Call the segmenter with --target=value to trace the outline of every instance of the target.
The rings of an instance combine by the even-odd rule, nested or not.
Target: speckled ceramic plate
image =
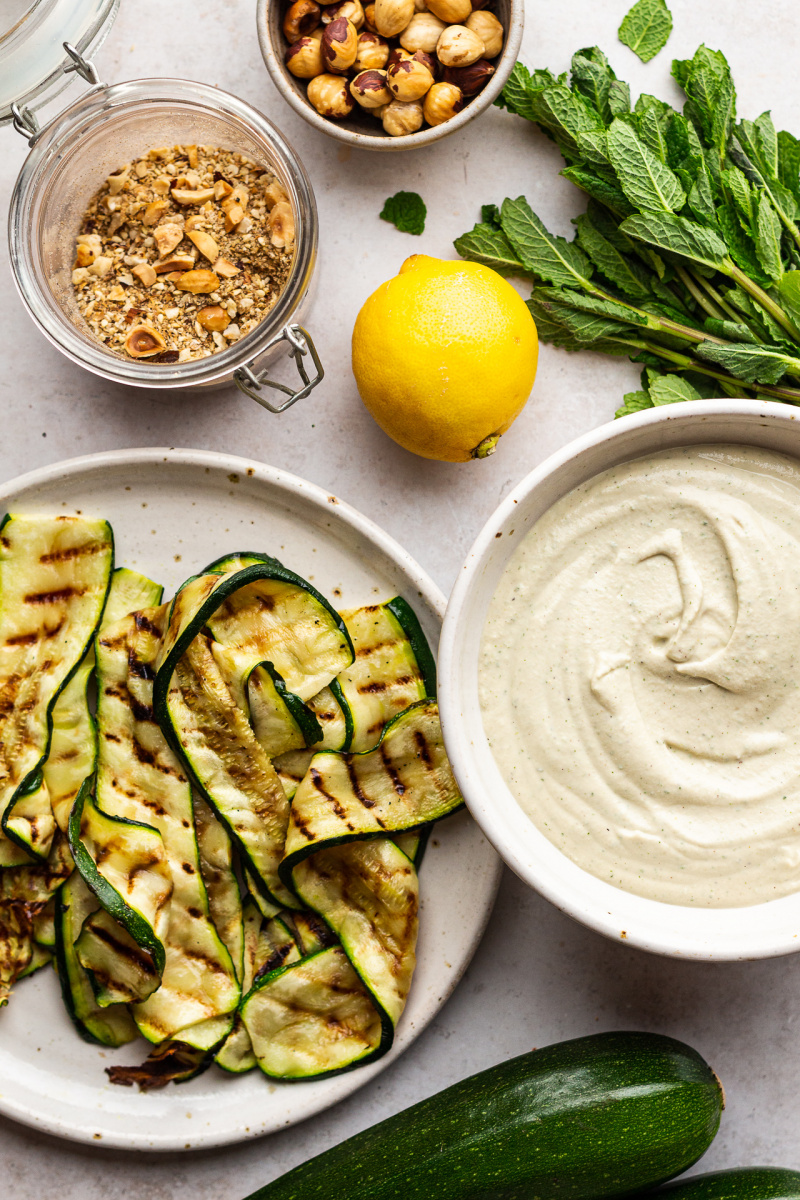
[[[114,1051],[84,1043],[73,1028],[62,1003],[55,973],[48,968],[18,985],[7,1008],[0,1010],[0,1112],[25,1124],[77,1141],[131,1149],[170,1151],[222,1145],[260,1136],[307,1118],[351,1094],[383,1070],[420,1034],[450,995],[474,953],[489,916],[499,880],[500,861],[470,817],[463,812],[443,822],[432,836],[421,871],[422,902],[417,967],[411,994],[392,1051],[375,1064],[329,1080],[282,1085],[268,1080],[257,1071],[235,1078],[214,1067],[191,1082],[148,1094],[109,1084],[103,1069],[113,1063],[137,1063],[148,1053],[143,1041]],[[211,452],[145,449],[104,453],[65,462],[28,474],[0,488],[0,509],[27,512],[81,511],[109,518],[115,532],[117,561],[164,583],[168,595],[188,575],[225,552],[242,549],[267,551],[310,580],[339,607],[352,607],[401,593],[412,603],[432,644],[436,646],[445,599],[409,555],[373,523],[318,487],[256,462]]]

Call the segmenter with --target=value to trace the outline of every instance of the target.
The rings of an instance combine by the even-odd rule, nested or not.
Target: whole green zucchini
[[[705,1152],[717,1130],[723,1105],[722,1086],[696,1051],[673,1039],[653,1034],[617,1032],[594,1035],[533,1051],[477,1074],[405,1110],[307,1162],[257,1191],[248,1200],[434,1200],[598,1200],[647,1189],[685,1170]]]
[[[770,1167],[749,1167],[711,1173],[676,1182],[662,1189],[631,1198],[631,1200],[658,1200],[662,1197],[666,1200],[794,1200],[800,1196],[800,1171]]]

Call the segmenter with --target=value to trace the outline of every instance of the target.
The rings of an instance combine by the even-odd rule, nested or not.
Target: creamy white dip
[[[675,904],[715,907],[758,904],[800,890],[800,461],[758,448],[714,445],[673,449],[605,471],[562,498],[526,534],[510,560],[491,603],[481,645],[480,688],[484,725],[496,761],[514,796],[539,829],[577,865],[624,890]]]

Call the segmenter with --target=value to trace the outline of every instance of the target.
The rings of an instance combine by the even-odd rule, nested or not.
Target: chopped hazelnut
[[[268,224],[270,231],[270,239],[273,246],[280,247],[291,245],[294,241],[295,234],[294,217],[291,207],[287,202],[281,201],[274,206],[268,215]]]
[[[165,222],[154,229],[153,234],[160,256],[164,257],[171,253],[178,246],[184,235],[184,230],[182,226],[174,222]]]
[[[132,329],[128,334],[125,341],[125,349],[130,356],[136,358],[148,357],[158,353],[166,348],[166,344],[160,333],[151,327],[144,325],[139,325]]]
[[[189,292],[193,294],[201,294],[213,292],[219,284],[219,278],[213,271],[201,268],[187,271],[179,276],[174,285],[180,290]]]
[[[220,305],[212,305],[202,308],[196,315],[196,319],[203,329],[211,332],[215,331],[222,332],[227,328],[231,320],[227,312]]]
[[[156,282],[157,275],[154,269],[150,264],[144,263],[140,263],[132,269],[132,275],[136,277],[144,287],[149,288]]]
[[[199,205],[211,200],[214,198],[214,188],[194,189],[182,189],[177,187],[172,189],[171,195],[175,202],[184,205]]]
[[[219,256],[220,252],[218,244],[214,238],[208,232],[197,230],[189,231],[187,235],[203,256],[213,264]]]

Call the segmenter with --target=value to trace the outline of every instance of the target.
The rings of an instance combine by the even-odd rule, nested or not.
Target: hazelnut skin
[[[325,71],[321,49],[321,40],[308,36],[302,38],[288,48],[284,60],[288,70],[297,78],[311,79]]]
[[[360,73],[366,70],[381,70],[387,66],[390,50],[388,42],[378,34],[366,31],[359,34],[356,58],[352,69]]]
[[[352,65],[356,57],[358,42],[358,35],[354,25],[346,17],[340,17],[326,26],[322,38],[322,58],[328,72],[346,72]]]
[[[429,70],[434,80],[438,78],[440,67],[439,60],[432,54],[420,50],[413,53],[412,60],[422,64]]]
[[[463,23],[472,11],[472,0],[426,0],[429,10],[447,25]]]
[[[443,66],[456,67],[467,66],[484,56],[484,43],[478,35],[464,25],[451,25],[442,33],[437,44],[436,54]]]
[[[359,105],[366,109],[375,109],[390,103],[393,97],[387,86],[385,70],[368,70],[362,72],[353,79],[350,84],[350,92]]]
[[[392,136],[403,136],[417,132],[422,126],[424,120],[422,103],[419,101],[405,102],[394,100],[383,109],[382,120],[384,131]]]
[[[426,12],[414,15],[406,28],[402,32],[400,36],[400,45],[412,54],[420,50],[430,53],[434,53],[439,39],[447,25],[432,13]]]
[[[404,30],[411,20],[414,14],[414,0],[375,0],[374,7],[374,20],[377,31],[384,37],[393,37],[398,35]]]
[[[434,83],[434,79],[432,74],[425,65],[411,58],[411,60],[397,62],[387,69],[386,82],[394,98],[405,102],[417,100],[426,94]]]
[[[483,11],[472,12],[465,22],[465,26],[477,35],[484,42],[484,57],[488,59],[494,58],[502,51],[504,39],[504,30],[502,24],[492,13]]]
[[[424,118],[430,126],[436,126],[441,124],[455,116],[463,107],[464,103],[462,93],[458,87],[450,83],[441,82],[433,85],[425,97],[423,109]]]
[[[320,115],[337,119],[350,115],[355,107],[355,102],[349,91],[347,80],[340,76],[324,73],[313,78],[308,85],[308,99],[313,106]]]
[[[387,69],[397,63],[404,61],[408,61],[412,59],[413,55],[407,51],[399,47],[395,47],[391,52],[387,61]]]
[[[455,68],[447,67],[442,70],[442,81],[453,84],[459,88],[464,96],[472,96],[479,93],[494,73],[495,69],[486,59],[480,59],[466,67]]]
[[[283,31],[286,38],[290,43],[294,43],[312,32],[319,25],[321,17],[321,10],[315,0],[296,0],[290,6],[284,17],[283,24]]]

